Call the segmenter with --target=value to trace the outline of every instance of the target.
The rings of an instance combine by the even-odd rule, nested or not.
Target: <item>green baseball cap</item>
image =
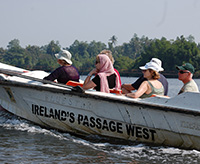
[[[191,72],[193,75],[195,71],[195,70],[192,64],[188,63],[186,63],[181,66],[177,66],[175,67],[179,70],[187,70]]]

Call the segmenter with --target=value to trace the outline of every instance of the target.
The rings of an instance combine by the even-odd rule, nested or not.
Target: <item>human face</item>
[[[62,66],[64,65],[64,61],[60,59],[57,59],[57,63]]]
[[[144,78],[150,79],[152,77],[151,73],[149,69],[145,70],[142,70],[142,71]]]
[[[178,75],[178,79],[182,81],[186,79],[186,77],[187,79],[190,74],[190,72],[186,70],[179,70]]]

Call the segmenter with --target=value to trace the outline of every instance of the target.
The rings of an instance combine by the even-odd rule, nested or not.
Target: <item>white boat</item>
[[[14,76],[8,76],[0,79],[0,105],[10,112],[20,117],[24,118],[42,126],[52,128],[66,132],[70,132],[80,135],[96,135],[127,140],[139,143],[149,143],[155,145],[169,146],[187,149],[193,149],[200,150],[200,94],[187,92],[172,98],[162,97],[154,97],[143,99],[134,99],[123,96],[89,90],[82,92],[82,90],[70,86],[57,84],[58,83],[48,82],[48,84],[43,84],[41,78],[36,78],[38,73],[37,71],[30,71],[27,73],[17,73],[5,68],[0,68],[0,72]]]

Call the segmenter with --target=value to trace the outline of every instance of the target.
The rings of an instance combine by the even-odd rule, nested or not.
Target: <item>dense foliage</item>
[[[117,36],[112,36],[109,41],[107,45],[101,42],[92,41],[89,43],[82,41],[75,40],[73,44],[68,47],[62,48],[69,50],[72,54],[73,65],[77,67],[81,75],[87,74],[94,66],[96,56],[100,51],[104,49],[108,49],[112,51],[115,60],[114,67],[119,71],[122,76],[137,76],[141,73],[138,67],[145,64],[147,62],[153,57],[156,57],[162,60],[165,71],[162,73],[169,77],[177,77],[177,71],[174,65],[181,65],[185,62],[189,62],[194,65],[196,70],[195,77],[200,77],[200,45],[194,42],[194,37],[190,36],[187,38],[182,37],[184,36],[177,37],[176,40],[168,40],[164,37],[160,39],[150,39],[147,37],[143,36],[140,38],[135,34],[128,43],[124,43],[121,45],[116,46],[117,40]],[[0,48],[0,62],[32,70],[38,69],[47,71],[51,71],[59,66],[56,61],[54,54],[59,52],[61,48],[58,41],[52,41],[47,45],[39,47],[40,46],[32,46],[30,45],[25,48],[21,48],[19,39],[13,39],[8,44],[7,49]]]

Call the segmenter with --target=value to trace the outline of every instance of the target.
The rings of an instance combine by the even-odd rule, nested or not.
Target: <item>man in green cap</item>
[[[186,63],[181,66],[177,66],[175,67],[179,70],[178,75],[178,79],[182,81],[184,84],[182,88],[181,89],[178,94],[180,94],[184,92],[199,92],[199,91],[198,87],[196,83],[192,78],[195,71],[195,70],[192,64],[188,63]]]

